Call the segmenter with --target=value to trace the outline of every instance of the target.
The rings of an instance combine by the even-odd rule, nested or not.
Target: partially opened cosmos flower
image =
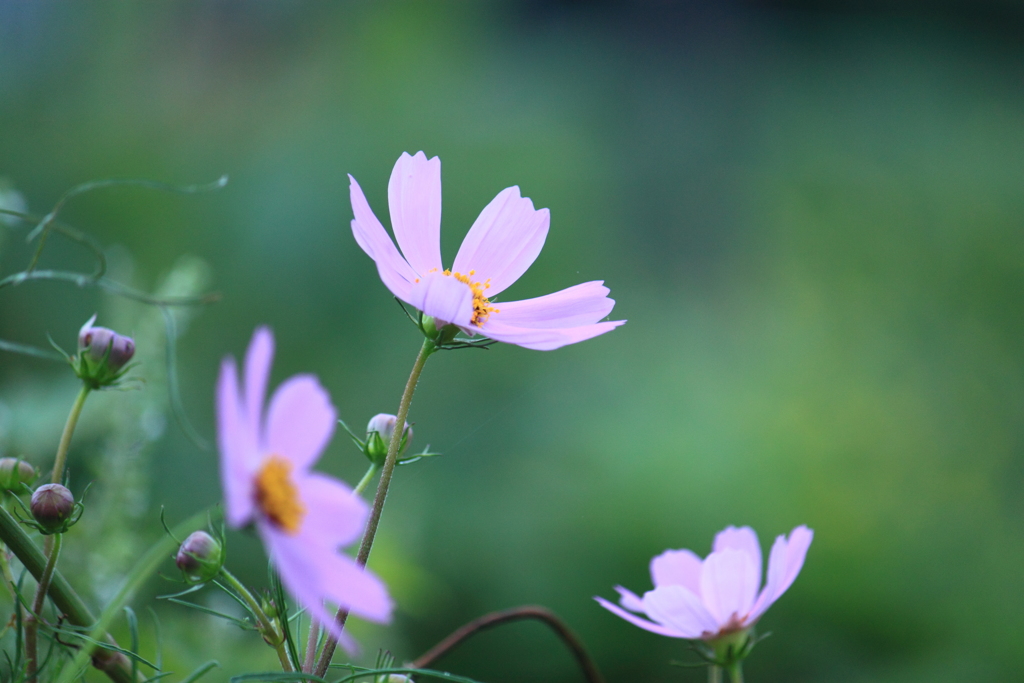
[[[264,416],[264,402],[273,353],[273,334],[265,327],[256,330],[245,358],[244,385],[240,386],[233,357],[223,360],[217,390],[218,433],[227,522],[235,528],[253,522],[285,587],[299,603],[330,628],[336,637],[343,637],[323,603],[329,601],[371,621],[387,622],[393,605],[382,582],[338,550],[360,537],[368,512],[367,505],[342,482],[310,470],[333,435],[337,415],[327,393],[313,375],[294,375],[275,390]],[[351,639],[341,641],[351,647]]]
[[[518,279],[538,257],[547,235],[550,219],[548,209],[535,210],[531,200],[520,196],[519,187],[505,188],[483,210],[466,235],[450,270],[443,268],[440,249],[441,188],[439,157],[428,159],[422,151],[413,156],[403,153],[393,169],[388,188],[391,223],[401,254],[370,207],[357,181],[349,175],[353,214],[352,229],[357,243],[376,263],[381,280],[396,297],[435,319],[438,328],[451,323],[471,335],[480,334],[495,340],[539,350],[548,350],[589,339],[621,325],[624,321],[601,321],[615,306],[601,280],[588,282],[537,298],[497,303],[493,299]]]
[[[650,569],[654,589],[645,593],[642,598],[620,586],[615,587],[621,596],[620,607],[599,597],[594,598],[604,607],[630,622],[651,632],[671,637],[711,641],[751,628],[769,607],[788,589],[800,571],[814,533],[805,526],[798,526],[787,537],[777,536],[769,557],[767,581],[761,591],[762,556],[756,533],[749,527],[729,527],[716,536],[712,552],[703,560],[690,550],[669,550],[651,560]],[[637,617],[634,613],[644,613],[651,621]]]

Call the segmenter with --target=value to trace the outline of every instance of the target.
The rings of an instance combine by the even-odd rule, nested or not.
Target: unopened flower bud
[[[430,316],[424,316],[422,319],[421,328],[426,337],[434,342],[437,346],[442,347],[452,341],[458,334],[459,328],[449,323],[434,318]]]
[[[34,467],[27,462],[18,458],[6,457],[0,459],[0,489],[20,494],[22,484],[30,485],[38,478],[38,473]]]
[[[88,354],[89,358],[97,363],[106,359],[111,370],[115,371],[121,368],[131,360],[135,350],[134,341],[129,337],[121,335],[107,328],[92,326],[88,323],[79,331],[79,351]]]
[[[367,427],[366,452],[367,457],[375,464],[382,465],[386,457],[390,442],[394,434],[397,421],[397,417],[389,414],[379,414],[370,419]],[[413,436],[412,427],[406,422],[403,436],[399,446],[399,456]]]
[[[204,531],[195,531],[187,537],[180,547],[175,559],[176,566],[182,571],[188,583],[205,583],[213,579],[219,572],[223,565],[224,557],[223,549],[220,543],[209,534]]]
[[[30,509],[34,518],[43,532],[55,533],[64,531],[72,520],[77,505],[71,493],[64,485],[50,483],[37,488],[31,498]]]
[[[95,315],[80,330],[78,340],[78,354],[75,360],[75,369],[80,378],[89,383],[95,388],[112,384],[122,375],[135,352],[135,343],[131,338],[117,333],[107,328],[93,326]]]
[[[275,601],[266,596],[261,599],[261,608],[267,617],[272,620],[278,618],[278,609]]]

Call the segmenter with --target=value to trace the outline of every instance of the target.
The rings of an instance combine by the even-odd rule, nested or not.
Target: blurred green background
[[[1024,8],[1018,3],[335,3],[289,2],[25,3],[0,1],[0,174],[42,215],[70,186],[99,177],[140,177],[181,184],[232,178],[221,192],[185,197],[138,189],[108,189],[74,199],[61,215],[107,249],[113,278],[149,291],[218,290],[224,298],[212,307],[180,312],[179,377],[185,410],[202,436],[213,437],[213,385],[221,357],[242,354],[255,325],[269,323],[278,337],[274,383],[296,372],[317,372],[345,420],[358,427],[376,412],[393,412],[420,341],[351,237],[346,172],[355,175],[387,225],[387,178],[400,152],[423,150],[443,162],[443,250],[449,262],[477,213],[497,192],[513,183],[553,216],[545,251],[508,296],[523,299],[591,279],[605,279],[627,325],[596,340],[544,354],[507,346],[434,356],[414,402],[415,442],[445,455],[398,471],[370,565],[388,581],[400,607],[390,628],[354,625],[368,663],[380,646],[411,660],[457,626],[489,610],[536,602],[556,610],[580,633],[611,681],[700,681],[704,673],[668,665],[691,657],[683,643],[644,632],[602,610],[590,599],[619,585],[648,590],[647,561],[668,547],[708,552],[714,533],[729,524],[752,524],[764,543],[804,522],[817,532],[802,575],[760,624],[774,633],[747,661],[748,681],[951,681],[1024,679],[1024,88]],[[139,338],[142,390],[98,396],[87,405],[71,457],[76,491],[93,479],[93,510],[71,534],[61,566],[95,605],[110,594],[120,574],[160,532],[159,508],[173,521],[220,500],[215,453],[190,442],[168,411],[161,316],[156,310],[67,283],[31,282],[0,291],[0,338],[46,347],[48,333],[67,349],[90,314]],[[0,356],[0,450],[48,467],[76,384],[61,364],[5,353]],[[273,653],[254,635],[151,597],[176,587],[156,579],[135,607],[154,604],[161,618],[167,669],[183,672],[214,656],[224,667],[209,678],[273,666]],[[581,680],[570,657],[540,625],[519,624],[482,635],[437,665],[488,682]],[[251,535],[231,535],[230,566],[257,587],[266,584],[262,550]],[[336,437],[319,467],[354,483],[366,464],[345,438]],[[2,275],[23,269],[29,258],[25,226],[10,226],[0,241]],[[43,266],[90,270],[89,254],[54,235]]]

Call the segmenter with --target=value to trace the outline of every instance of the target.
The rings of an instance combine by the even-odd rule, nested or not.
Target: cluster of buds
[[[66,532],[73,525],[78,521],[82,514],[84,507],[81,503],[76,501],[69,489],[60,484],[50,483],[39,487],[32,494],[29,509],[35,521],[33,525],[41,534],[46,535]]]
[[[175,557],[175,563],[181,571],[186,582],[192,585],[207,583],[216,577],[224,564],[224,555],[223,543],[212,537],[209,533],[199,530],[189,535],[181,545]]]
[[[341,422],[355,444],[374,465],[383,466],[385,461],[390,443],[394,435],[398,417],[390,414],[379,414],[372,417],[367,426],[365,439],[361,439],[352,432],[345,423]],[[406,422],[398,448],[398,464],[404,464],[416,461],[423,457],[438,455],[427,451],[411,455],[403,455],[413,436],[412,426]]]
[[[95,315],[81,327],[78,338],[78,354],[70,359],[73,368],[78,377],[93,389],[114,385],[131,368],[129,364],[135,352],[135,343],[131,338],[117,333],[107,328],[92,326],[96,319]]]

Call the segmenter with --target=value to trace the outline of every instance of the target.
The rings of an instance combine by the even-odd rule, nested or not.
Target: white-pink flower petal
[[[791,586],[801,570],[806,557],[806,554],[813,539],[813,531],[802,525],[792,530],[788,539],[788,546],[786,570],[782,581],[777,591],[776,599]]]
[[[331,579],[324,587],[324,595],[328,601],[346,605],[352,614],[379,623],[387,623],[390,619],[394,605],[383,582],[373,574],[344,555],[333,554],[326,556],[327,570]]]
[[[503,323],[498,316],[492,316],[480,329],[483,334],[498,341],[514,344],[534,350],[552,350],[589,339],[609,331],[626,322],[624,321],[613,321],[569,328],[535,328],[511,326]]]
[[[323,552],[323,546],[305,532],[295,535],[284,533],[268,525],[261,525],[260,533],[269,549],[283,581],[290,585],[301,582],[315,586],[318,598],[349,610],[352,614],[377,622],[389,621],[393,604],[382,582],[373,574],[359,565],[351,558],[336,552]]]
[[[249,521],[253,513],[251,474],[254,467],[253,456],[257,452],[255,435],[249,425],[240,397],[235,359],[226,358],[222,363],[217,386],[216,407],[218,430],[218,444],[221,455],[220,466],[225,498],[225,516],[231,526],[241,526]]]
[[[505,325],[528,328],[571,328],[593,324],[608,316],[616,302],[608,297],[609,289],[603,285],[603,281],[590,281],[540,297],[494,304],[500,311],[492,314],[493,318]]]
[[[672,585],[678,585],[686,588],[696,595],[700,595],[700,581],[702,561],[696,554],[689,550],[668,550],[652,559],[649,567],[653,585],[657,587]]]
[[[456,257],[452,270],[467,275],[471,271],[475,272],[474,278],[482,282],[488,281],[487,297],[495,296],[513,283],[532,265],[542,249],[550,225],[550,212],[546,209],[535,210],[531,199],[521,197],[518,186],[513,186],[502,191],[485,207],[468,232]]]
[[[268,455],[277,455],[285,458],[298,468],[307,469],[316,461],[331,439],[336,425],[337,415],[328,395],[315,376],[309,375],[296,375],[287,380],[277,388],[272,397],[266,419],[265,448]]]
[[[408,301],[411,305],[440,321],[462,327],[468,327],[471,323],[473,312],[473,294],[469,287],[457,279],[437,273],[431,273],[420,279],[410,290]]]
[[[254,428],[261,424],[263,407],[269,375],[274,353],[274,339],[268,327],[261,327],[256,330],[248,348],[245,360],[244,383],[246,413],[250,426]]]
[[[366,503],[348,487],[340,481],[318,473],[307,473],[300,482],[303,498],[303,505],[316,514],[310,514],[304,525],[304,533],[315,543],[336,549],[340,546],[346,546],[358,539],[363,532],[369,509]]]
[[[363,250],[376,264],[380,278],[392,293],[401,300],[408,302],[409,291],[417,275],[410,265],[399,253],[394,243],[370,208],[364,194],[355,179],[350,175],[350,195],[354,216],[351,226],[356,241]]]
[[[306,548],[298,547],[286,536],[261,528],[260,534],[282,583],[287,591],[324,626],[348,653],[355,654],[359,649],[355,640],[346,632],[339,628],[332,613],[328,611],[324,598],[324,568],[315,556],[309,556]]]
[[[755,568],[751,557],[745,552],[727,548],[719,552],[713,552],[703,561],[700,584],[702,600],[707,609],[715,618],[721,627],[747,616],[756,598],[758,586]]]
[[[749,618],[751,623],[755,622],[792,584],[802,567],[810,544],[813,539],[813,531],[802,525],[790,531],[788,540],[783,534],[777,537],[770,552],[766,583],[753,607]]]
[[[621,586],[615,586],[615,590],[620,594],[620,605],[624,608],[634,612],[642,612],[643,608],[642,599],[631,591]]]
[[[730,526],[718,533],[715,538],[712,549],[714,553],[729,548],[747,553],[751,558],[756,571],[755,585],[759,587],[761,583],[761,575],[763,562],[761,550],[758,538],[753,529],[748,526],[740,527]]]
[[[594,599],[603,607],[620,617],[639,627],[656,634],[679,638],[687,638],[692,637],[682,633],[675,629],[664,625],[651,622],[643,619],[596,595]]]
[[[421,276],[435,269],[442,270],[440,247],[441,200],[441,165],[438,157],[429,158],[421,151],[412,156],[404,152],[395,165],[389,181],[388,194],[392,228],[403,255],[410,265]]]
[[[681,634],[685,638],[699,638],[706,633],[714,633],[718,627],[716,619],[697,595],[682,586],[662,586],[646,593],[643,598],[644,611],[654,621],[669,627]]]

